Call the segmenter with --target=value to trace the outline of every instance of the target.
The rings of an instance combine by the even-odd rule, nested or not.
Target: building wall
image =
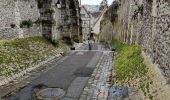
[[[104,9],[99,16],[94,25],[93,29],[93,33],[98,34],[100,34],[101,30],[100,31],[101,27],[101,21],[103,20],[104,14],[105,13],[107,9]]]
[[[90,25],[92,29],[94,26],[95,22],[96,22],[98,17],[94,17],[93,15],[90,15],[90,21],[91,25]]]
[[[38,5],[36,0],[18,0],[17,7],[18,5],[17,9],[18,8],[20,14],[20,18],[19,17],[18,20],[20,19],[20,22],[22,22],[24,20],[28,20],[30,19],[33,23],[39,19],[40,17],[39,9],[38,9],[37,5]],[[33,27],[29,28],[22,28],[23,32],[22,31],[23,37],[35,36],[40,35],[41,35],[41,29],[40,25],[33,24]]]
[[[20,37],[24,37],[31,36],[40,35],[40,27],[36,25],[35,25],[31,28],[30,29],[26,28],[21,29],[20,27],[20,23],[24,20],[29,20],[29,19],[33,21],[33,22],[37,20],[39,17],[39,11],[37,7],[37,2],[34,0],[1,0],[0,5],[0,39],[12,39]],[[15,28],[11,28],[11,24],[15,24],[16,27]]]
[[[11,39],[27,37],[40,35],[44,34],[43,35],[53,39],[59,39],[65,36],[73,38],[71,37],[77,37],[79,38],[81,34],[80,26],[79,13],[80,9],[79,8],[79,4],[78,0],[65,0],[65,6],[60,9],[60,7],[58,10],[57,6],[58,0],[53,0],[43,1],[41,5],[38,0],[1,0],[0,5],[0,39]],[[24,27],[20,29],[20,23],[23,21],[27,21],[30,20],[33,22],[33,26],[29,28]],[[49,19],[55,23],[51,25],[47,24],[41,22],[46,20],[46,23]],[[47,12],[51,7],[55,11],[53,12]],[[16,26],[15,28],[11,28],[12,23]],[[42,6],[44,7],[38,7],[38,3]],[[37,21],[40,21],[40,23],[36,24]],[[48,6],[48,2],[52,2],[49,4]],[[67,20],[64,19],[67,17]],[[64,0],[62,0],[63,3]]]
[[[119,2],[119,6],[117,10],[117,15],[119,16],[112,18],[108,19],[112,22],[113,26],[113,38],[115,38],[127,43],[136,44],[142,47],[143,51],[150,57],[153,63],[158,64],[160,69],[161,69],[163,74],[167,77],[170,77],[170,26],[170,2],[166,0],[121,0],[121,2]],[[135,13],[135,10],[138,11],[138,8],[142,3],[144,7],[143,13]]]
[[[91,31],[91,25],[90,18],[91,18],[87,11],[84,7],[81,7],[81,11],[80,11],[82,23],[81,25],[82,27],[83,39],[87,39]]]

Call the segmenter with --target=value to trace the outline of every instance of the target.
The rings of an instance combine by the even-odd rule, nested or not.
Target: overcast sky
[[[95,5],[99,5],[100,4],[102,0],[81,0],[81,3],[84,4]],[[108,3],[110,4],[115,0],[108,0]]]

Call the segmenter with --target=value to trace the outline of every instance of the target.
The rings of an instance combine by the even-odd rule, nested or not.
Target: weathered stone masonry
[[[76,37],[79,41],[81,38],[81,31],[80,24],[81,26],[80,19],[80,11],[79,4],[78,0],[1,0],[0,3],[0,39],[14,39],[20,37],[27,37],[41,35],[47,36],[47,37],[52,39],[53,40],[57,40],[63,37],[69,37],[74,39]],[[21,23],[24,21],[28,21],[30,20],[33,24],[33,26],[29,27],[21,27]]]
[[[127,43],[137,44],[140,45],[147,55],[149,55],[153,63],[154,63],[158,64],[163,73],[166,77],[170,77],[170,1],[168,0],[121,0],[117,1],[112,6],[118,5],[118,8],[110,10],[112,14],[116,12],[117,16],[109,18],[113,25],[113,38],[115,38]],[[138,8],[142,7],[143,5],[143,11]]]
[[[0,5],[0,39],[11,39],[19,37],[24,37],[31,36],[40,35],[40,27],[35,24],[30,28],[20,28],[20,23],[24,20],[29,20],[29,19],[34,22],[35,21],[39,18],[40,14],[39,15],[39,11],[37,7],[37,2],[34,0],[1,0]],[[13,28],[11,28],[12,23],[13,24],[16,26]]]

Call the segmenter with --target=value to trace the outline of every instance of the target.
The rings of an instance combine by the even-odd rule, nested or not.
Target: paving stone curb
[[[112,60],[113,53],[112,53],[105,51],[100,59],[98,64],[97,64],[96,68],[93,73],[89,80],[80,97],[79,100],[107,100],[108,96],[108,92],[109,90],[110,84],[109,82],[112,70],[113,60],[112,62],[113,58]]]

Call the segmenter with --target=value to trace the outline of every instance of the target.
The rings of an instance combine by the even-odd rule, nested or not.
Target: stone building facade
[[[94,25],[101,13],[102,12],[90,12],[90,17],[91,15],[90,21],[91,25],[90,25],[92,29]]]
[[[39,36],[43,34],[45,36],[49,38],[52,38],[52,40],[56,40],[60,39],[65,36],[72,38],[77,37],[78,40],[81,39],[80,16],[80,11],[79,4],[78,0],[1,0],[0,5],[0,39],[12,39],[26,37],[35,36]],[[68,25],[64,24],[66,23],[70,25]]]
[[[107,16],[109,20],[113,25],[112,37],[120,40],[127,43],[135,44],[140,45],[147,55],[149,55],[153,63],[158,64],[160,69],[161,69],[163,74],[167,77],[170,78],[170,4],[169,0],[116,0],[111,6],[116,8],[109,9],[105,16]],[[117,16],[114,16],[110,17],[109,14],[115,15]]]
[[[91,16],[89,12],[88,12],[84,6],[82,6],[81,8],[80,15],[81,13],[82,27],[83,39],[86,40],[87,40],[87,39],[91,32]]]

